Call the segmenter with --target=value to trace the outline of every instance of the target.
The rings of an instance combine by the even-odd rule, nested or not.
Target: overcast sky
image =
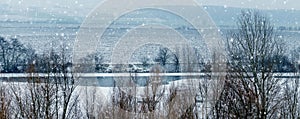
[[[300,0],[197,0],[200,4],[205,5],[215,5],[229,7],[243,7],[249,8],[270,9],[296,9],[300,10]],[[12,8],[16,8],[37,7],[51,8],[54,7],[65,7],[69,9],[73,9],[82,8],[91,9],[97,6],[97,4],[102,3],[100,2],[104,0],[0,0],[0,4],[7,4],[11,6]]]
[[[268,9],[295,9],[300,10],[300,0],[196,0],[205,5],[216,5],[225,6],[223,5],[230,7],[242,7],[251,8]]]
[[[0,17],[18,19],[22,20],[26,18],[19,16],[29,15],[30,11],[42,13],[46,13],[52,15],[54,17],[58,15],[65,16],[73,16],[84,17],[90,13],[95,7],[103,2],[103,0],[0,0]],[[255,8],[262,9],[279,9],[300,10],[300,0],[196,0],[199,4],[204,5],[211,5],[229,7]],[[5,9],[4,12],[1,13],[1,9]],[[15,13],[20,15],[16,17]],[[7,12],[7,8],[8,10],[10,12]],[[45,15],[48,16],[50,15]]]

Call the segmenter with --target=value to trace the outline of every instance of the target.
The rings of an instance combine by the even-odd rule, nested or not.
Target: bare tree
[[[177,50],[175,54],[174,52],[172,59],[172,63],[174,64],[174,72],[180,72],[180,67],[179,54]]]
[[[283,108],[281,108],[281,112],[282,118],[300,118],[300,112],[299,97],[300,99],[299,90],[300,83],[299,80],[299,71],[298,62],[299,58],[300,48],[296,48],[298,49],[295,49],[291,52],[293,65],[294,67],[294,71],[292,76],[294,76],[295,77],[286,79],[284,85],[284,89],[283,94],[284,92],[284,97],[286,98],[286,102],[283,104]]]
[[[81,72],[103,72],[105,71],[105,67],[103,63],[104,62],[102,54],[98,52],[94,53],[89,54],[85,57],[81,59],[81,63],[83,63],[79,65],[82,65],[80,69],[78,70]]]
[[[66,65],[68,62],[68,60],[66,54],[65,48],[63,46],[60,56],[59,60],[60,68],[58,69],[61,69],[60,72],[57,72],[57,79],[53,79],[56,80],[58,80],[58,87],[61,91],[57,92],[60,96],[61,101],[62,105],[62,113],[61,118],[63,119],[70,118],[74,118],[78,116],[79,116],[78,109],[77,109],[79,105],[78,104],[78,100],[79,94],[76,94],[75,90],[77,86],[76,81],[76,80],[78,78],[71,69],[70,71]]]
[[[34,54],[34,50],[33,50],[30,48],[26,47],[16,39],[13,39],[7,40],[2,37],[0,37],[0,63],[2,66],[2,72],[24,72],[27,67],[26,66],[27,63],[31,60],[31,56]]]
[[[142,100],[142,112],[152,112],[156,110],[158,104],[162,99],[165,92],[165,89],[163,85],[162,84],[162,77],[158,74],[161,73],[161,70],[159,66],[154,66],[152,70],[152,74],[147,81],[147,83],[144,92],[144,98]]]
[[[283,103],[283,107],[279,110],[281,110],[280,114],[282,118],[294,118],[292,119],[299,118],[300,116],[300,105],[298,104],[299,102],[299,78],[295,77],[297,78],[291,78],[286,80],[283,86],[284,86],[284,88],[283,95],[285,99],[285,103]],[[297,76],[297,74],[294,75]]]
[[[145,56],[140,59],[140,60],[144,69],[148,68],[149,64],[150,66],[149,62],[149,58],[148,58]]]
[[[10,114],[11,114],[10,109],[11,105],[11,101],[7,86],[6,87],[4,83],[3,85],[3,81],[0,85],[0,117],[1,119],[5,119],[9,118]]]
[[[291,51],[292,59],[291,57],[292,62],[294,65],[294,67],[296,71],[300,71],[300,47],[297,47],[297,48]]]
[[[283,56],[283,45],[277,39],[273,27],[268,18],[256,11],[247,10],[249,11],[242,11],[237,23],[238,28],[236,33],[232,33],[228,40],[229,64],[228,74],[221,97],[216,105],[217,118],[260,118],[264,119],[269,118],[278,118],[280,106],[284,98],[280,95],[281,89],[279,79],[273,77],[274,70],[275,66],[278,62],[276,60],[272,60],[273,56]]]
[[[43,60],[45,64],[41,65],[44,67],[46,76],[40,76],[36,73],[35,68],[37,67],[35,63],[31,63],[27,71],[29,74],[27,78],[27,82],[23,83],[14,82],[9,85],[10,89],[12,101],[11,114],[9,118],[44,118],[48,119],[55,118],[63,118],[61,119],[70,118],[76,118],[80,117],[81,110],[79,109],[78,98],[79,94],[75,90],[77,85],[76,81],[77,77],[68,67],[68,63],[64,48],[59,54],[51,52],[47,58],[44,54]],[[40,62],[39,60],[34,62]]]
[[[159,52],[155,60],[156,61],[160,63],[160,65],[165,66],[166,65],[168,61],[171,56],[169,52],[171,52],[166,48],[161,48],[160,47]]]

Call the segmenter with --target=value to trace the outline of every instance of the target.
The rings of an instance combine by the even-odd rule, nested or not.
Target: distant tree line
[[[276,29],[281,30],[285,30],[294,31],[292,30],[296,31],[299,31],[300,29],[300,27],[294,26],[295,27],[291,26],[280,26]]]
[[[47,63],[59,64],[60,63],[59,59],[59,55],[61,51],[52,49],[49,53],[37,54],[34,49],[23,44],[19,40],[14,38],[10,39],[5,39],[4,37],[0,37],[0,72],[5,73],[24,73],[28,68],[29,64],[35,64],[35,72],[44,73],[50,71],[57,72],[62,69],[57,69],[57,67],[52,67],[49,69],[46,68]],[[179,60],[180,56],[178,52],[172,52],[166,48],[160,47],[158,52],[154,60],[157,63],[165,68],[169,72],[185,72]],[[86,65],[81,71],[84,72],[105,72],[109,64],[104,64],[103,57],[100,53],[94,53],[89,55],[82,59],[83,66]],[[269,59],[261,62],[267,63],[271,61],[276,61],[275,67],[273,70],[276,72],[294,72],[299,65],[295,60],[299,60],[294,58],[290,59],[286,56],[282,54],[274,56]],[[201,71],[204,72],[209,72],[211,67],[209,63],[204,63],[200,57],[197,58],[201,60],[199,60],[198,65],[202,66]],[[144,57],[140,60],[144,69],[149,68],[150,64],[150,59]],[[231,61],[241,60],[243,54],[238,54],[238,53],[233,56]],[[64,65],[70,68],[72,67],[72,63],[70,58]],[[296,54],[300,51],[294,50],[292,54]],[[242,64],[248,64],[245,62],[239,62]],[[66,50],[62,52],[67,52]],[[292,57],[297,57],[296,55]]]
[[[61,66],[66,66],[63,68],[70,68],[72,65],[70,58],[68,61],[62,62],[61,57],[62,59],[61,54],[66,52],[64,48],[62,48],[62,51],[52,49],[49,53],[39,54],[36,53],[34,49],[23,44],[17,39],[14,38],[10,39],[5,39],[4,37],[0,37],[0,72],[5,73],[23,73],[28,72],[28,71],[30,67],[28,66],[34,65],[35,69],[34,68],[34,72],[44,73],[49,72],[60,72],[62,67]],[[56,64],[57,65],[62,65],[60,66],[53,66]]]
[[[27,68],[26,64],[27,64],[33,60],[34,52],[34,50],[25,46],[16,39],[6,39],[2,37],[0,37],[0,56],[1,72],[9,73],[14,72],[18,73],[19,72],[24,72]]]

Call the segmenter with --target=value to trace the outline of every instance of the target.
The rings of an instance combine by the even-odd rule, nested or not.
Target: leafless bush
[[[36,64],[30,64],[29,68],[27,72],[31,75],[24,79],[28,82],[13,82],[9,84],[9,91],[11,94],[11,98],[12,100],[10,109],[11,111],[9,118],[45,118],[49,119],[54,118],[63,118],[61,119],[70,118],[79,118],[81,114],[81,110],[79,109],[78,98],[79,94],[75,93],[77,76],[75,76],[73,72],[68,69],[67,64],[67,60],[64,50],[58,55],[54,55],[60,57],[53,58],[52,55],[44,59],[45,64],[42,65],[47,69],[46,76],[40,76],[35,72]]]
[[[9,118],[9,116],[11,112],[10,113],[11,100],[9,95],[8,92],[7,86],[1,82],[0,87],[0,117],[1,119],[5,119]]]

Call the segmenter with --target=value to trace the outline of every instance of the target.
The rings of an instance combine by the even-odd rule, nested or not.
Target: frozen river
[[[160,77],[163,85],[171,83],[169,82],[178,81],[184,79],[197,79],[201,80],[210,79],[210,77],[221,76],[225,76],[225,73],[213,73],[215,74],[211,75],[208,73],[194,73],[190,72],[192,73],[162,73],[158,74],[148,73],[84,73],[72,74],[79,77],[79,85],[97,86],[102,87],[113,87],[115,82],[115,77],[118,81],[121,78],[126,78],[126,79],[130,78],[139,86],[145,86],[150,77],[156,76]],[[19,73],[0,73],[0,78],[4,81],[19,81],[21,82],[26,81],[26,77],[32,76],[35,77],[61,76],[61,74],[50,74],[41,73],[37,74]],[[300,75],[295,73],[275,73],[274,76],[275,78],[290,79],[300,78]],[[70,74],[66,74],[70,76],[72,75]]]

